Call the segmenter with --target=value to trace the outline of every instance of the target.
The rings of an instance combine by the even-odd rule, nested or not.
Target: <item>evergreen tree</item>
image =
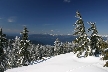
[[[50,57],[49,47],[50,48],[52,48],[48,46],[50,45],[48,45],[43,46],[45,47],[45,57]]]
[[[29,48],[30,50],[29,49],[30,53],[30,57],[32,65],[37,59],[36,56],[36,51],[37,53],[36,49],[35,44],[31,44]]]
[[[18,67],[21,66],[20,62],[21,64],[20,53],[20,37],[16,36],[13,44],[12,43],[13,47],[13,52],[12,50],[13,54],[14,58],[13,56],[14,61],[13,59],[13,65],[14,67]]]
[[[102,57],[103,60],[108,60],[108,48],[104,49],[103,53],[104,57]],[[103,67],[108,67],[108,61],[106,61],[106,62]]]
[[[68,47],[69,49],[68,44],[67,40],[65,44],[64,42],[64,52],[67,53],[68,51]]]
[[[50,52],[49,52],[51,48],[51,46],[50,45],[46,45],[43,47],[44,53],[44,57],[50,57]]]
[[[95,23],[89,22],[87,23],[91,25],[91,27],[87,30],[89,31],[87,32],[92,31],[92,33],[90,37],[91,42],[90,43],[91,49],[91,53],[89,54],[94,55],[95,55],[95,56],[100,53],[101,49],[102,49],[102,45],[104,42],[102,38],[103,37],[98,36],[98,33]],[[93,54],[93,49],[95,52]]]
[[[72,42],[68,42],[68,52],[72,52],[73,45]]]
[[[60,42],[58,38],[57,38],[55,42],[54,43],[55,48],[54,46],[55,55],[59,55],[60,54],[59,49],[60,51]]]
[[[72,35],[78,35],[79,37],[75,39],[75,43],[77,44],[74,51],[78,52],[77,57],[81,57],[79,56],[82,55],[83,51],[85,55],[83,56],[87,57],[88,56],[89,48],[90,50],[89,43],[90,41],[88,37],[87,36],[85,29],[83,20],[80,13],[77,11],[76,14],[76,18],[78,18],[78,19],[74,25],[75,27],[76,25],[75,31],[74,29],[75,33]]]
[[[14,50],[12,44],[12,40],[10,39],[8,39],[8,45],[7,49],[6,54],[8,57],[7,66],[8,64],[8,69],[13,68],[14,64],[14,52],[13,54]]]
[[[64,46],[62,42],[60,44],[60,54],[64,54]]]
[[[4,72],[5,69],[6,71],[6,53],[7,43],[6,34],[3,34],[2,29],[1,27],[0,30],[0,72]]]
[[[54,56],[54,47],[52,45],[50,50],[51,56]],[[60,50],[60,52],[61,52],[61,51]]]
[[[21,53],[22,59],[23,57],[22,65],[27,66],[25,65],[29,65],[30,61],[31,63],[30,56],[30,52],[28,48],[30,45],[30,40],[28,40],[28,32],[29,32],[25,26],[23,32],[21,32],[22,36],[22,40],[20,42]]]
[[[39,59],[41,60],[42,59],[43,51],[43,47],[44,46],[40,45],[39,50]]]
[[[35,46],[35,48],[36,50],[35,49],[36,55],[36,60],[39,59],[39,51],[40,45],[39,44]]]

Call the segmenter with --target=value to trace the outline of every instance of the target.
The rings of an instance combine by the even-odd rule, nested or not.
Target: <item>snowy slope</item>
[[[97,72],[95,71],[102,72],[108,72],[108,68],[107,67],[103,67],[103,66],[105,62],[106,61],[101,61],[100,58],[96,57],[79,58],[78,58],[72,53],[68,53],[66,54],[62,54],[51,58],[47,60],[37,64],[27,66],[23,67],[16,68],[12,69],[8,69],[8,70],[4,72]]]

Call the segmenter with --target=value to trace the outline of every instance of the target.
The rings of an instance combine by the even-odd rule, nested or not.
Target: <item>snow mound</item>
[[[101,60],[100,59],[99,57],[89,56],[85,58],[83,57],[79,58],[75,56],[73,56],[73,59],[78,62],[89,63],[97,63]]]

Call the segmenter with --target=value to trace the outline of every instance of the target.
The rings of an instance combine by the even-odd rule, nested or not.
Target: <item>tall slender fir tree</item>
[[[28,48],[30,45],[30,40],[28,40],[28,32],[29,32],[25,26],[23,32],[21,32],[22,36],[22,40],[20,42],[21,53],[22,59],[23,57],[22,65],[26,66],[30,64],[31,60],[30,62],[30,52]]]
[[[83,54],[81,53],[84,53],[84,57],[87,57],[90,49],[89,44],[90,40],[87,36],[85,29],[84,23],[80,13],[77,11],[76,14],[76,16],[74,17],[78,18],[78,19],[74,25],[75,27],[76,25],[75,31],[74,29],[75,33],[72,35],[78,35],[79,37],[75,39],[76,46],[74,50],[77,54],[77,57],[79,57]]]

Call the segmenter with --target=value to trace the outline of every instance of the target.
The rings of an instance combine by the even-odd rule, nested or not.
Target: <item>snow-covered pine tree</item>
[[[30,53],[28,48],[30,45],[30,40],[28,40],[28,32],[29,32],[25,26],[23,32],[21,32],[22,36],[22,38],[20,42],[21,53],[22,59],[23,57],[22,65],[25,66],[29,65],[30,61],[31,63],[30,57]]]
[[[55,42],[54,43],[54,49],[55,55],[59,55],[60,46],[60,42],[58,38],[57,38]]]
[[[64,54],[64,46],[62,42],[60,44],[60,54]]]
[[[101,59],[106,60],[108,60],[108,48],[104,49],[104,50],[103,54],[104,52],[104,57]],[[108,67],[108,61],[106,61],[105,65],[102,67]]]
[[[84,53],[84,57],[87,57],[89,52],[90,47],[89,46],[90,39],[88,37],[86,33],[84,23],[80,13],[77,11],[76,14],[76,16],[74,17],[78,18],[78,19],[74,25],[75,27],[76,25],[75,31],[74,29],[75,33],[72,35],[78,35],[79,37],[75,39],[75,43],[77,44],[74,51],[76,51],[77,55],[77,57],[81,57],[79,56],[83,54],[81,53]]]
[[[51,56],[54,56],[54,46],[51,46],[50,53]]]
[[[39,44],[35,46],[35,53],[36,51],[35,57],[37,61],[39,58],[39,51],[40,45]]]
[[[73,43],[74,43],[73,49],[73,53],[76,54],[77,53],[78,45],[78,44],[74,39]]]
[[[92,33],[90,37],[91,42],[90,43],[91,49],[91,53],[89,54],[97,56],[98,53],[98,56],[101,50],[102,50],[102,46],[104,42],[101,36],[98,36],[98,33],[95,23],[89,22],[87,23],[91,25],[91,27],[87,30],[89,31],[87,32],[92,31]],[[94,49],[94,54],[93,52]]]
[[[15,60],[14,59],[14,51],[12,43],[13,43],[13,40],[9,39],[8,40],[8,46],[6,50],[6,54],[8,58],[7,65],[7,66],[9,69],[14,67]]]
[[[10,43],[11,39],[8,39],[7,44],[7,48],[5,49],[5,53],[7,57],[7,62],[6,60],[7,66],[6,64],[7,67],[5,68],[9,69],[12,68],[13,57],[12,56],[12,49],[14,48],[11,48],[11,41]]]
[[[20,53],[20,37],[16,36],[13,44],[12,43],[13,47],[13,51],[14,57],[13,56],[14,62],[13,63],[14,67],[18,67],[21,66],[20,62],[21,64]]]
[[[50,57],[51,56],[50,52],[51,53],[50,51],[51,47],[50,45],[45,45],[43,48],[44,51],[45,49],[44,53],[45,57]]]
[[[29,50],[30,48],[30,54],[31,64],[32,64],[37,60],[36,55],[36,51],[37,53],[35,44],[31,44]]]
[[[7,69],[13,68],[21,66],[20,61],[21,63],[20,59],[21,61],[20,57],[20,53],[19,55],[20,51],[20,47],[19,49],[20,43],[20,37],[16,36],[15,40],[11,39],[8,39],[8,46],[6,50],[6,54],[8,58],[7,63]]]
[[[74,41],[72,41],[71,48],[72,48],[72,52],[74,52],[74,49],[75,45]]]
[[[54,46],[48,45],[47,45],[49,53],[48,51],[49,55],[49,57],[53,56],[54,54]],[[60,53],[60,50],[59,51]]]
[[[47,49],[47,45],[44,45],[43,47],[43,51],[42,54],[43,52],[42,56],[44,57],[48,56],[47,53],[48,52]]]
[[[66,41],[66,53],[69,53],[71,50],[71,43]]]
[[[68,44],[67,40],[65,44],[64,42],[64,52],[67,53],[68,51],[68,47],[69,49]]]
[[[47,45],[45,45],[44,48],[45,52],[44,53],[45,57],[50,57],[50,55],[49,52],[50,54],[49,50],[49,46],[51,49],[51,46]]]
[[[7,63],[6,64],[7,60],[6,53],[7,43],[6,34],[3,34],[2,29],[1,27],[0,30],[0,72],[4,72],[5,69],[6,71],[6,65]]]
[[[43,54],[43,47],[44,46],[40,45],[39,50],[39,58],[41,61]]]
[[[73,45],[72,42],[68,42],[68,52],[72,52]]]

